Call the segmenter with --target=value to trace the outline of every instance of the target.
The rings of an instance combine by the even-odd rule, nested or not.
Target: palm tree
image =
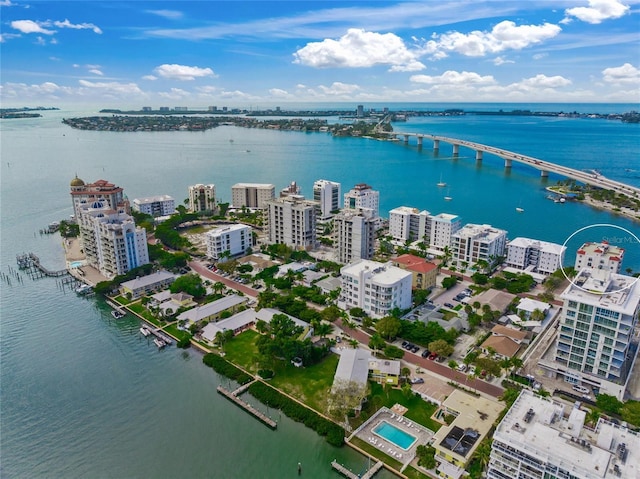
[[[333,329],[333,325],[329,323],[327,323],[321,322],[323,323],[319,323],[315,329],[316,334],[320,336],[321,338],[325,338],[327,335],[331,333]]]
[[[350,346],[354,349],[357,349],[359,345],[359,344],[358,340],[354,339],[350,339],[349,342]]]
[[[401,370],[401,376],[405,378],[405,382],[407,380],[411,373],[411,372],[410,368],[406,367],[403,367]]]

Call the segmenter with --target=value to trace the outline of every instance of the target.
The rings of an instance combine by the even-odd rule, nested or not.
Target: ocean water
[[[0,367],[1,379],[0,424],[0,477],[106,478],[111,477],[157,477],[278,478],[296,476],[299,461],[306,477],[335,477],[329,462],[335,458],[360,471],[366,464],[364,458],[348,448],[335,449],[311,431],[282,417],[277,431],[273,432],[214,392],[220,378],[202,364],[200,355],[192,351],[185,356],[174,348],[160,351],[140,337],[136,320],[114,321],[101,301],[82,299],[64,289],[54,280],[33,281],[22,274],[23,282],[2,283],[0,294]],[[354,138],[336,138],[320,133],[279,132],[222,126],[205,132],[119,133],[76,131],[60,123],[63,117],[92,115],[96,112],[47,111],[41,119],[3,120],[0,124],[1,272],[12,275],[16,254],[31,251],[39,255],[46,266],[55,269],[64,267],[59,235],[40,236],[37,230],[72,213],[68,182],[76,175],[88,182],[103,178],[122,186],[130,199],[167,193],[182,202],[191,183],[215,183],[218,197],[228,202],[235,182],[272,182],[279,190],[295,180],[309,196],[314,181],[321,178],[341,182],[344,192],[357,183],[367,183],[381,192],[381,214],[401,205],[460,215],[463,222],[486,223],[508,230],[510,238],[525,236],[561,243],[581,228],[568,244],[571,252],[583,241],[607,239],[626,248],[624,267],[640,272],[640,248],[632,235],[640,236],[640,223],[579,204],[556,204],[546,198],[545,186],[556,183],[557,177],[541,180],[537,171],[516,164],[506,172],[500,159],[486,155],[481,165],[463,148],[456,160],[444,144],[436,156],[426,141],[424,147]],[[446,135],[509,149],[579,169],[598,169],[606,176],[640,187],[639,126],[606,120],[471,116],[457,118],[419,117],[393,126],[398,130]],[[622,112],[634,109],[627,105],[565,105],[565,111]],[[449,186],[443,189],[436,186],[441,177]],[[393,477],[384,471],[376,477]]]

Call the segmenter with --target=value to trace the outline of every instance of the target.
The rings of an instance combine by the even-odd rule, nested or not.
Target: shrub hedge
[[[287,416],[297,422],[301,422],[306,426],[313,429],[321,436],[325,436],[328,443],[334,446],[339,447],[343,445],[344,441],[345,432],[343,428],[329,420],[322,417],[312,410],[298,403],[277,391],[273,388],[261,382],[256,382],[250,385],[248,391],[257,399],[264,404],[270,407],[279,409]]]
[[[203,363],[213,369],[218,373],[238,382],[240,384],[245,384],[252,380],[252,377],[241,370],[220,356],[214,353],[209,353],[204,355],[203,359]]]

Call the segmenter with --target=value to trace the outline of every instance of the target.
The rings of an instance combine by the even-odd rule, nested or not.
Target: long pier
[[[17,262],[19,269],[26,270],[29,275],[33,278],[38,277],[61,277],[69,274],[66,269],[54,271],[48,269],[41,264],[39,258],[33,253],[25,253],[16,257]]]
[[[272,429],[277,429],[277,423],[273,420],[249,404],[238,397],[241,394],[247,390],[249,387],[256,380],[244,385],[233,391],[229,391],[221,386],[217,386],[217,391],[235,404],[244,409]]]
[[[361,476],[348,469],[344,466],[340,464],[335,460],[331,464],[332,468],[341,474],[349,479],[369,479],[379,471],[383,466],[383,462],[379,461],[370,469],[363,475]]]
[[[454,138],[436,135],[408,132],[380,132],[396,138],[402,137],[405,143],[409,142],[410,137],[416,137],[418,146],[422,147],[424,139],[433,140],[433,151],[439,151],[441,141],[452,145],[454,158],[459,155],[459,149],[462,145],[475,151],[475,157],[477,161],[482,161],[484,153],[492,154],[504,159],[505,168],[510,168],[513,161],[527,165],[539,170],[542,177],[547,177],[550,172],[587,184],[601,188],[612,190],[616,193],[634,197],[640,196],[640,188],[606,178],[596,172],[590,173],[563,166],[537,158],[475,142]]]

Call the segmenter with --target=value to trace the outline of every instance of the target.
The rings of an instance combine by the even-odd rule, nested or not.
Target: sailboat
[[[521,202],[517,208],[516,206],[516,210],[519,214],[520,213],[524,212],[524,208],[521,207]]]
[[[450,195],[450,189],[448,189],[447,194],[447,196],[444,196],[444,200],[447,201],[451,201],[452,199],[452,197]]]
[[[446,186],[446,182],[443,182],[442,178],[442,174],[441,173],[440,180],[437,184],[438,187],[444,187]]]

